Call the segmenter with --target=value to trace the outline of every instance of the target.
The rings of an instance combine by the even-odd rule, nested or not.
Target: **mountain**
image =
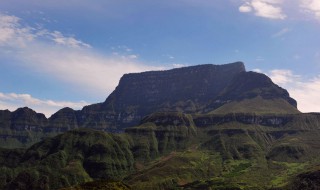
[[[140,125],[126,129],[124,133],[116,134],[90,129],[82,129],[72,130],[54,137],[39,142],[27,149],[0,149],[0,185],[0,189],[56,189],[71,186],[80,189],[87,186],[99,187],[104,184],[120,186],[125,189],[223,189],[287,189],[292,184],[298,184],[300,178],[317,187],[317,172],[316,167],[319,163],[320,145],[319,132],[320,114],[276,114],[272,115],[240,114],[199,114],[193,115],[174,112],[165,112],[152,114],[142,120]],[[76,185],[84,183],[82,187]],[[309,172],[310,168],[314,169]]]
[[[222,190],[259,189],[277,190],[298,189],[315,189],[319,188],[320,120],[320,113],[299,113],[296,101],[289,96],[288,92],[275,84],[264,74],[246,71],[242,62],[223,65],[201,65],[162,71],[153,71],[124,75],[116,88],[104,102],[87,106],[77,111],[70,108],[63,108],[49,118],[28,108],[20,108],[13,112],[6,110],[0,112],[0,189],[121,189],[218,189]]]
[[[1,147],[11,148],[29,146],[34,143],[40,141],[46,132],[43,127],[47,125],[48,121],[44,114],[40,114],[28,108],[24,107],[25,108],[20,108],[13,112],[6,110],[0,110],[0,143]]]
[[[156,112],[178,112],[190,114],[202,114],[211,113],[215,114],[238,113],[272,114],[276,113],[287,114],[299,113],[296,101],[289,96],[288,92],[275,84],[264,74],[252,72],[247,72],[242,61],[223,65],[214,65],[210,64],[193,66],[162,71],[150,71],[141,73],[125,74],[120,80],[119,84],[103,103],[99,103],[87,106],[80,110],[76,111],[70,108],[64,108],[60,110],[47,119],[43,114],[39,114],[28,108],[21,108],[13,112],[6,111],[0,111],[0,147],[6,147],[10,148],[19,147],[27,147],[40,140],[72,129],[83,128],[89,128],[113,132],[120,132],[127,128],[138,125],[142,119],[146,116]]]
[[[285,113],[298,113],[296,101],[289,96],[288,92],[275,84],[264,74],[245,71],[245,65],[241,62],[222,65],[201,65],[181,68],[164,71],[154,71],[124,75],[120,80],[119,84],[106,100],[105,102],[85,107],[80,114],[87,119],[80,121],[80,124],[86,126],[93,125],[99,128],[107,129],[112,128],[121,129],[132,126],[137,125],[142,118],[147,115],[156,112],[160,112],[177,111],[185,113],[208,113],[224,105],[234,102],[240,102],[244,100],[249,100],[258,97],[271,102],[276,101],[278,103],[262,111],[273,113],[273,108],[286,107]],[[254,112],[257,110],[245,110],[245,112]]]

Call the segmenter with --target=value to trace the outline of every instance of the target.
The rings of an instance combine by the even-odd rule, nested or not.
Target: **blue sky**
[[[18,107],[27,106],[39,112],[44,112],[48,116],[64,106],[80,109],[84,105],[104,101],[116,86],[122,74],[150,70],[168,69],[176,67],[210,63],[215,64],[223,64],[243,60],[247,69],[267,74],[274,82],[288,90],[292,97],[298,101],[298,107],[302,112],[320,111],[320,104],[318,100],[320,93],[320,0],[177,0],[173,1],[165,0],[159,1],[139,0],[135,1],[123,0],[54,0],[31,0],[27,1],[11,0],[2,0],[0,5],[0,109],[14,110]]]

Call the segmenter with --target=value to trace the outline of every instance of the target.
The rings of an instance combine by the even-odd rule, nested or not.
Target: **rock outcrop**
[[[126,128],[138,125],[145,116],[158,112],[179,112],[189,114],[224,113],[243,113],[258,114],[273,113],[289,114],[298,113],[296,101],[289,96],[288,92],[275,84],[268,77],[263,74],[251,72],[246,72],[243,62],[237,62],[224,65],[214,65],[210,64],[187,67],[163,71],[150,71],[141,73],[125,74],[120,80],[119,84],[116,88],[104,102],[86,106],[81,110],[76,111],[70,108],[63,108],[53,115],[48,119],[42,114],[35,113],[34,111],[27,108],[21,108],[13,112],[5,111],[0,111],[0,146],[13,147],[20,147],[24,145],[29,145],[42,139],[42,138],[50,136],[73,129],[82,128],[89,128],[112,132],[118,132],[122,131]]]
[[[36,189],[43,185],[54,189],[100,179],[124,180],[137,185],[135,189],[149,189],[153,187],[157,189],[167,189],[175,187],[177,180],[185,183],[194,181],[198,179],[210,179],[214,177],[237,180],[237,175],[251,175],[249,171],[253,172],[252,181],[245,181],[247,186],[257,185],[257,179],[267,176],[264,172],[286,173],[286,167],[280,164],[285,163],[292,167],[307,164],[314,164],[320,153],[319,127],[320,119],[320,114],[264,115],[237,115],[231,114],[226,116],[216,115],[194,115],[179,113],[170,113],[166,112],[152,114],[144,118],[139,126],[127,128],[124,133],[116,134],[89,129],[82,129],[72,130],[52,138],[48,138],[26,149],[18,149],[14,150],[0,149],[0,188],[17,189]],[[266,178],[271,184],[272,177]],[[291,170],[292,174],[299,172]]]
[[[276,107],[285,107],[283,113],[298,113],[296,101],[289,96],[288,92],[275,84],[266,75],[252,72],[246,72],[244,64],[239,62],[223,65],[201,65],[175,69],[164,71],[152,71],[140,73],[127,74],[122,77],[117,87],[103,103],[93,105],[84,107],[79,113],[79,125],[85,127],[97,128],[109,130],[119,130],[136,125],[147,115],[157,112],[169,112],[176,111],[186,113],[209,113],[227,104],[234,102],[238,102],[259,97],[268,102],[271,106],[262,110],[271,112]],[[281,99],[283,102],[272,103],[272,101]],[[254,114],[255,110],[246,110]]]

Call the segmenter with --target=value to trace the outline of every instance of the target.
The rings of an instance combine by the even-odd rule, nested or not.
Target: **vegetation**
[[[210,189],[290,189],[292,185],[299,186],[299,180],[305,185],[315,187],[313,176],[317,176],[317,170],[310,170],[319,164],[318,156],[320,152],[319,126],[320,118],[317,114],[271,115],[230,114],[226,115],[192,115],[177,113],[157,113],[144,119],[141,125],[127,129],[125,133],[115,134],[89,129],[73,130],[52,138],[48,138],[26,149],[0,149],[0,189],[56,189],[60,188],[79,189]]]
[[[62,188],[59,190],[130,190],[131,188],[127,185],[121,182],[106,180],[96,180],[98,181],[88,182],[83,184],[70,187],[66,188]]]
[[[280,98],[272,99],[273,100],[264,99],[260,96],[250,99],[246,99],[239,101],[234,101],[226,104],[216,109],[211,112],[213,114],[218,114],[239,113],[246,113],[265,114],[293,114],[298,113],[300,112],[296,109],[286,101]]]

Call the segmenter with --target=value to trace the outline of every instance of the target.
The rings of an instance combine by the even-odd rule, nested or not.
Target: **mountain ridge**
[[[47,137],[53,136],[59,133],[78,128],[89,128],[113,132],[120,132],[127,128],[138,125],[142,119],[146,116],[156,112],[179,112],[191,114],[222,113],[227,113],[231,110],[237,112],[266,114],[267,113],[290,113],[294,114],[299,112],[296,108],[297,104],[295,100],[291,98],[286,90],[273,83],[270,78],[261,73],[247,72],[243,62],[236,62],[223,65],[215,65],[211,64],[199,65],[160,71],[148,71],[140,73],[136,73],[126,74],[120,79],[119,84],[112,93],[108,96],[104,102],[94,104],[83,107],[81,110],[74,110],[70,108],[65,108],[61,109],[48,118],[27,108],[20,108],[13,112],[4,111],[0,112],[0,141],[0,145],[11,144],[15,147],[28,146],[35,142]]]
[[[287,183],[294,174],[298,174],[300,170],[294,170],[288,177],[285,171],[291,167],[311,167],[318,162],[318,155],[320,151],[319,130],[320,114],[254,115],[242,114],[216,115],[218,114],[194,115],[180,113],[155,113],[145,118],[139,126],[127,128],[124,133],[116,134],[90,129],[76,129],[42,141],[26,149],[12,150],[0,149],[0,172],[1,188],[7,187],[11,189],[23,184],[35,188],[43,184],[52,188],[59,188],[95,180],[110,180],[123,181],[134,189],[150,189],[150,183],[156,189],[170,188],[196,185],[198,179],[207,179],[206,185],[220,185],[225,186],[229,183],[237,187],[246,187],[267,189],[271,188],[271,183],[283,188],[283,184],[274,183],[274,176],[265,175],[264,172],[275,173],[280,176],[283,183]],[[253,180],[238,183],[242,175],[249,177],[258,177],[263,179],[264,183]],[[219,179],[225,179],[225,182],[214,182]]]
[[[13,112],[6,110],[0,113],[0,189],[57,189],[61,188],[72,189],[94,188],[155,189],[281,189],[286,190],[293,186],[302,187],[300,179],[317,187],[317,182],[312,179],[314,175],[318,176],[318,169],[308,170],[319,164],[320,144],[319,138],[320,132],[320,113],[300,113],[295,100],[291,98],[286,90],[273,83],[271,79],[264,74],[246,71],[243,63],[237,62],[225,65],[205,65],[174,69],[167,71],[153,71],[124,75],[116,88],[104,102],[86,106],[81,110],[74,110],[70,108],[63,108],[48,118],[28,108],[20,108]],[[17,149],[5,149],[10,148],[25,147]]]

